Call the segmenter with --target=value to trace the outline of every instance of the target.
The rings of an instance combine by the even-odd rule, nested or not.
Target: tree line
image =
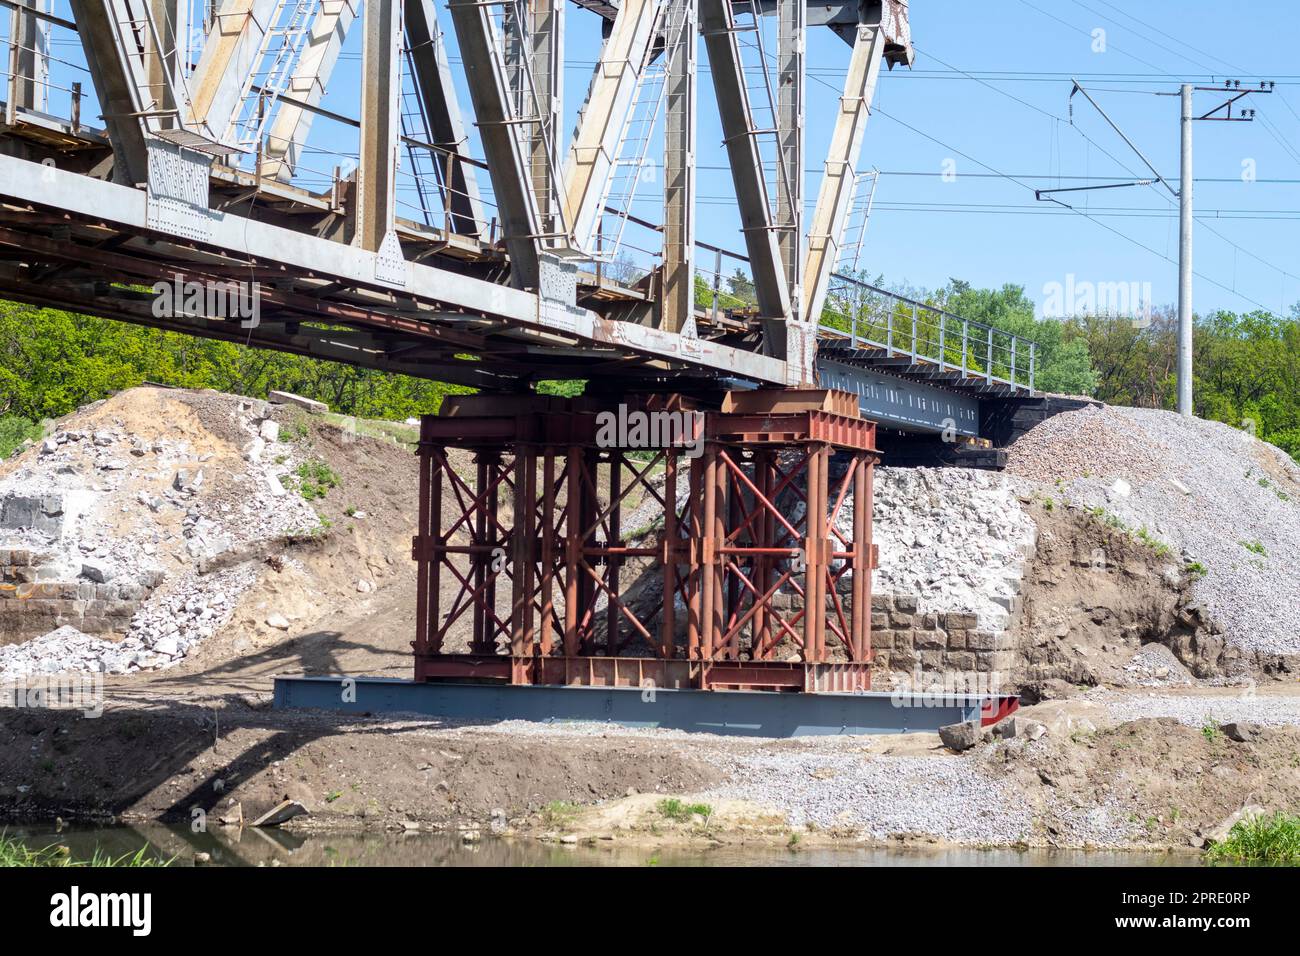
[[[40,436],[40,421],[65,415],[82,405],[145,382],[263,397],[272,389],[294,392],[327,403],[340,414],[395,420],[437,411],[445,395],[467,391],[462,387],[54,310],[0,302],[0,456],[7,456],[18,443]],[[1019,285],[981,290],[955,278],[940,290],[897,289],[898,294],[1037,343],[1035,385],[1042,391],[1095,397],[1112,404],[1172,409],[1176,402],[1177,324],[1172,309],[1155,310],[1149,318],[1088,315],[1057,319],[1036,317],[1034,305]],[[1285,317],[1261,311],[1242,314],[1223,311],[1199,317],[1195,327],[1195,411],[1198,416],[1249,429],[1300,460],[1300,309]],[[739,271],[719,288],[719,307],[732,308],[753,303],[753,285]],[[843,328],[868,305],[832,294],[823,319]],[[540,390],[573,395],[581,383],[541,383]],[[705,308],[713,301],[712,283],[698,279],[697,300]]]

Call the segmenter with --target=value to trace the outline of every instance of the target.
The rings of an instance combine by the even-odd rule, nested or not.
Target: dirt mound
[[[1220,630],[1202,612],[1190,592],[1196,577],[1170,555],[1080,509],[1041,495],[1028,505],[1039,528],[1038,548],[1026,579],[1023,613],[1017,631],[1019,665],[1013,679],[1031,699],[1060,695],[1066,685],[1185,683],[1187,670],[1202,680],[1244,675],[1248,660],[1238,649],[1227,646]],[[1142,648],[1154,645],[1165,647],[1175,660],[1162,664]]]
[[[1294,755],[1300,750],[1300,727],[1264,728],[1249,744],[1232,740],[1212,725],[1195,729],[1170,718],[1147,718],[1096,731],[1088,725],[1051,733],[1036,742],[1012,741],[990,746],[983,757],[1012,777],[1025,799],[1033,803],[1047,837],[1053,842],[1074,843],[1099,830],[1127,831],[1131,842],[1200,846],[1204,837],[1226,817],[1249,803],[1289,812],[1300,802],[1300,772]]]
[[[672,744],[651,745],[642,740],[585,737],[539,740],[486,732],[456,732],[434,721],[393,723],[330,714],[263,711],[232,702],[216,710],[172,703],[167,712],[108,709],[99,720],[85,720],[73,712],[0,710],[0,806],[6,819],[112,816],[192,822],[195,807],[214,818],[229,813],[233,802],[241,805],[245,819],[253,819],[288,796],[305,804],[317,826],[394,826],[406,822],[486,821],[497,808],[516,818],[556,803],[575,805],[624,796],[629,787],[646,792],[687,792],[716,783],[721,773]]]
[[[1060,414],[1035,427],[1011,447],[1008,469],[1040,491],[1098,514],[1111,523],[1142,535],[1168,549],[1177,562],[1198,569],[1192,592],[1223,630],[1229,643],[1255,655],[1270,669],[1290,668],[1300,660],[1300,634],[1293,624],[1300,619],[1300,589],[1295,588],[1292,569],[1300,563],[1300,466],[1277,448],[1225,424],[1149,409],[1102,407]]]

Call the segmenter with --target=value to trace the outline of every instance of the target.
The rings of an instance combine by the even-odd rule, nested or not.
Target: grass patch
[[[1171,552],[1172,548],[1145,527],[1134,529],[1127,524],[1120,518],[1101,507],[1095,507],[1087,510],[1091,515],[1108,528],[1124,533],[1146,545],[1157,557],[1167,557]]]
[[[687,822],[697,815],[704,817],[706,821],[711,816],[713,811],[711,806],[703,803],[687,804],[676,798],[670,798],[659,801],[656,808],[660,814],[670,820],[680,823]]]
[[[561,827],[571,823],[580,811],[581,807],[577,804],[565,801],[552,801],[542,807],[541,812],[542,819],[548,826]]]
[[[1214,844],[1207,852],[1208,857],[1215,861],[1295,866],[1300,865],[1300,816],[1278,812],[1270,816],[1259,816],[1235,823],[1224,842]]]
[[[1208,572],[1208,568],[1201,561],[1190,561],[1185,566],[1186,573],[1198,577],[1204,577]]]
[[[114,857],[97,848],[90,858],[79,860],[74,858],[68,848],[57,844],[38,849],[33,849],[11,838],[0,835],[0,867],[33,868],[80,868],[123,867],[128,868],[167,867],[173,860],[161,860],[149,853],[149,846],[143,846],[136,852]]]
[[[1201,732],[1207,741],[1212,742],[1216,741],[1221,736],[1221,732],[1219,722],[1213,718],[1209,718],[1201,727]]]
[[[7,459],[27,441],[35,442],[40,440],[44,433],[44,428],[39,424],[18,416],[2,416],[0,420],[0,459]]]
[[[1239,542],[1245,549],[1264,558],[1268,556],[1267,550],[1261,541],[1256,540],[1252,541],[1243,541]]]
[[[312,459],[299,465],[292,477],[299,493],[307,501],[325,498],[331,489],[338,487],[340,478],[327,463],[319,459]]]

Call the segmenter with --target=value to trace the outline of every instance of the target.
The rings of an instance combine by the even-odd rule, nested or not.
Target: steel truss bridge
[[[862,691],[871,685],[872,478],[882,432],[934,443],[986,433],[994,410],[1034,398],[1035,345],[837,272],[858,262],[865,225],[859,163],[880,69],[912,63],[907,3],[890,0],[575,0],[447,0],[448,35],[431,0],[0,0],[9,15],[0,156],[0,298],[479,388],[424,419],[419,454],[416,679],[775,690]],[[615,403],[699,415],[700,458],[673,444],[652,458],[600,444],[592,420]],[[706,149],[726,155],[743,253],[696,240],[698,159]],[[585,17],[604,37],[579,111],[564,109],[567,17]],[[808,38],[849,46],[839,97],[808,97]],[[158,295],[157,283],[253,290],[260,308],[256,318]],[[628,541],[627,491],[638,485],[664,505],[665,535],[655,546]],[[806,189],[805,119],[821,109],[832,131],[815,198]],[[532,384],[545,379],[587,379],[587,395],[569,401],[534,395]],[[658,599],[636,603],[627,590],[633,574],[658,581]],[[472,477],[448,466],[449,448],[472,454]],[[454,652],[452,627],[468,621],[469,653]],[[721,143],[699,143],[702,114],[721,131]],[[577,113],[567,141],[560,125]]]
[[[580,378],[622,389],[686,392],[817,383],[860,394],[864,413],[888,428],[979,434],[980,401],[1032,394],[1035,354],[1032,343],[862,284],[835,269],[861,250],[860,154],[881,65],[910,65],[912,53],[905,0],[832,0],[576,0],[448,0],[442,24],[435,0],[0,0],[8,24],[5,98],[0,143],[0,294],[14,300],[503,392],[517,391],[540,379]],[[731,174],[743,254],[696,241],[697,116],[705,105],[716,113]],[[834,129],[815,200],[806,191],[807,34],[822,26],[850,46],[840,98],[816,97]],[[260,325],[189,309],[159,315],[151,285],[177,281],[258,283]],[[572,136],[563,145],[565,26],[568,17],[597,18],[604,38]],[[354,116],[323,107],[326,91],[357,100]],[[633,215],[632,206],[661,196],[660,222]],[[701,84],[700,38],[711,77]]]

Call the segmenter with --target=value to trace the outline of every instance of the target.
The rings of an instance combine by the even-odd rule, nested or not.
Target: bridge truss
[[[435,0],[1,0],[10,15],[0,179],[0,293],[19,300],[495,390],[517,390],[540,378],[634,379],[665,385],[722,378],[763,386],[813,383],[817,326],[853,201],[857,163],[880,65],[911,62],[905,0],[807,6],[794,0],[581,0],[573,10],[558,0],[450,0],[441,24]],[[695,234],[699,106],[713,99],[734,184],[752,303],[720,311],[696,300],[701,278]],[[845,38],[852,51],[819,193],[804,229],[805,33],[823,25]],[[179,277],[188,282],[258,282],[262,308],[258,327],[196,312],[158,315],[147,286]],[[598,18],[604,38],[575,128],[565,144],[565,24],[574,16]],[[662,221],[646,226],[631,210],[662,194]],[[351,116],[321,106],[341,85],[356,102]],[[701,90],[697,37],[708,54],[711,98]],[[359,73],[345,62],[361,31]],[[774,17],[776,44],[763,40]],[[646,254],[629,270],[633,248]]]

